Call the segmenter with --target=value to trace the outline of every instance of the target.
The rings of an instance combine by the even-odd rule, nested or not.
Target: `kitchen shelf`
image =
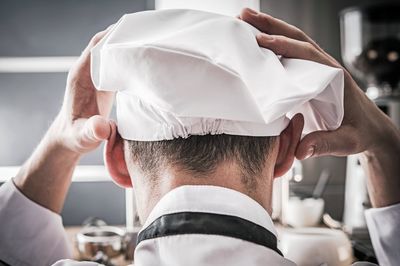
[[[0,73],[57,73],[68,72],[71,67],[78,58],[79,57],[73,56],[55,56],[53,57],[0,57]]]
[[[103,165],[81,165],[77,166],[73,174],[72,182],[107,182],[112,181],[107,171]],[[0,183],[5,182],[16,175],[20,168],[19,166],[4,166],[0,168]]]

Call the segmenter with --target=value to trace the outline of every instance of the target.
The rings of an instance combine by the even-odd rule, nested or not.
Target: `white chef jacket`
[[[182,186],[166,194],[153,209],[144,225],[139,237],[140,241],[135,252],[135,265],[155,266],[169,265],[295,265],[294,263],[281,256],[276,248],[274,241],[276,234],[271,218],[262,206],[252,199],[245,195],[236,191],[220,187],[210,186]],[[15,266],[41,265],[72,266],[90,266],[99,264],[91,262],[78,262],[70,260],[61,260],[70,258],[72,253],[62,223],[60,216],[33,202],[26,197],[9,181],[0,187],[0,261]],[[381,265],[398,265],[400,258],[399,244],[400,240],[400,203],[390,207],[370,210],[367,214],[367,220],[374,247]],[[205,225],[209,222],[208,218],[233,219],[234,223],[247,223],[264,238],[269,238],[273,242],[267,243],[257,242],[257,236],[253,236],[254,239],[243,239],[240,235],[231,235],[232,231],[208,233],[200,230],[208,231],[207,227],[200,223],[193,227],[190,223],[190,218],[199,219],[191,214],[200,215],[200,220],[205,220]],[[185,218],[189,223],[181,225],[173,222]],[[171,227],[162,229],[167,224]],[[181,233],[179,228],[185,228]]]

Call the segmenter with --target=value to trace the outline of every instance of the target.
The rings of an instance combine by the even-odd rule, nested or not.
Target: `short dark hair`
[[[130,151],[134,161],[145,174],[151,177],[157,177],[161,167],[166,164],[180,167],[194,175],[199,177],[205,174],[210,173],[221,163],[225,161],[234,160],[238,163],[241,173],[242,182],[251,187],[256,185],[255,177],[260,175],[265,165],[266,160],[275,137],[262,137],[244,136],[228,135],[224,134],[214,135],[194,135],[187,138],[179,138],[171,140],[153,141],[136,141],[128,140]]]

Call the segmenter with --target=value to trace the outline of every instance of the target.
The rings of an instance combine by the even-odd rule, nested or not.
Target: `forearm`
[[[368,173],[368,189],[371,201],[374,208],[367,210],[365,214],[372,243],[378,260],[381,265],[395,265],[399,262],[398,243],[400,239],[399,221],[400,215],[400,164],[398,159],[400,154],[400,131],[391,123],[382,124],[382,128],[387,126],[388,130],[385,130],[385,139],[377,138],[380,144],[371,149],[364,152],[362,162],[364,167]]]
[[[400,131],[392,124],[388,122],[384,137],[381,141],[381,145],[377,145],[373,148],[364,152],[361,161],[365,170],[367,171],[368,177],[368,188],[372,206],[378,208],[392,205],[400,202],[400,165],[399,161],[400,151]]]
[[[79,154],[66,149],[62,144],[57,142],[57,136],[60,126],[57,119],[52,125],[44,137],[39,145],[31,156],[21,168],[14,181],[19,190],[28,198],[42,206],[56,213],[60,213],[62,209],[66,195],[70,186],[72,174],[80,158]]]

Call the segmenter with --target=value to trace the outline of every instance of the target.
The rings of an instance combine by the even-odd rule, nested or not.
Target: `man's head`
[[[171,140],[153,141],[141,141],[123,140],[119,135],[116,128],[113,128],[113,133],[106,146],[105,161],[111,175],[118,184],[125,187],[133,186],[135,189],[140,215],[142,219],[146,217],[159,198],[173,188],[183,185],[213,185],[222,186],[237,190],[248,195],[257,201],[270,212],[271,198],[273,177],[281,176],[289,169],[294,159],[295,150],[300,138],[304,122],[301,115],[297,115],[290,122],[288,126],[279,136],[270,137],[239,136],[222,134],[218,135],[191,136],[185,139],[179,138]]]
[[[107,145],[106,164],[115,181],[124,186],[134,185],[139,209],[143,209],[142,219],[163,194],[178,186],[204,184],[228,187],[247,194],[269,211],[273,176],[282,176],[291,166],[304,124],[302,116],[294,116],[288,125],[288,118],[298,111],[307,116],[306,132],[336,128],[343,116],[342,90],[335,90],[343,84],[343,71],[308,62],[278,58],[271,50],[260,48],[257,41],[260,31],[244,21],[231,17],[195,10],[158,10],[125,15],[101,43],[92,49],[92,80],[98,90],[116,91],[117,114],[120,137],[115,128]],[[143,24],[147,25],[147,30],[143,32]]]

